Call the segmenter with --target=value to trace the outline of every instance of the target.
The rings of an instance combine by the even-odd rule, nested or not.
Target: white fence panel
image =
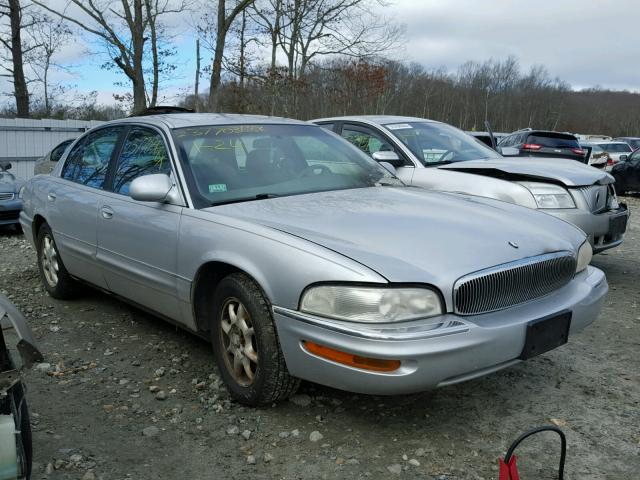
[[[76,138],[92,127],[99,125],[104,122],[97,121],[63,120],[44,119],[40,120],[26,119],[0,119],[0,161],[8,161],[12,163],[11,173],[22,178],[27,179],[33,176],[33,167],[36,160],[44,155],[61,142],[70,138]]]

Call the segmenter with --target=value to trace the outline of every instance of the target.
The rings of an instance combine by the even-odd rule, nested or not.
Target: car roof
[[[307,122],[280,117],[276,117],[257,115],[231,114],[223,113],[171,113],[169,114],[147,115],[135,117],[129,117],[113,121],[108,123],[110,125],[121,123],[134,123],[161,124],[171,128],[179,128],[199,126],[222,125],[261,124],[278,124],[311,125]]]
[[[433,120],[415,117],[387,115],[354,115],[350,116],[328,117],[311,120],[311,122],[340,121],[362,121],[380,125],[384,125],[397,123],[418,122],[441,123]]]
[[[612,140],[608,141],[600,141],[586,142],[590,144],[600,145],[607,144],[607,145],[612,144],[616,144],[629,145],[625,142],[623,141],[619,141]]]

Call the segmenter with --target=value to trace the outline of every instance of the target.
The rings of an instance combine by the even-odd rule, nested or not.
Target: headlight
[[[301,311],[326,317],[349,321],[369,323],[376,323],[397,322],[443,314],[440,298],[436,292],[427,288],[384,288],[360,286],[321,285],[307,289],[301,298],[300,307]]]
[[[578,251],[576,273],[580,272],[587,268],[592,258],[592,248],[589,242],[585,241],[580,247]]]
[[[18,199],[22,200],[23,199],[23,195],[25,190],[25,186],[24,185],[19,189],[18,194]]]
[[[546,183],[528,182],[519,182],[531,192],[539,209],[545,209],[576,208],[575,202],[568,191],[564,188],[560,186]]]

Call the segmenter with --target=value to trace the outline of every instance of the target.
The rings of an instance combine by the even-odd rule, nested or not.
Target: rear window
[[[630,146],[626,143],[611,143],[607,144],[600,144],[601,147],[606,151],[612,153],[624,153],[631,152],[632,150]]]
[[[578,141],[575,137],[566,134],[552,133],[539,133],[528,136],[526,143],[542,145],[543,147],[560,148],[580,148]]]

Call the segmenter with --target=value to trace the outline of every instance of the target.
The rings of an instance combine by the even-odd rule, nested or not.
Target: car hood
[[[596,184],[606,184],[615,182],[613,177],[607,173],[581,163],[575,160],[538,157],[516,157],[508,158],[464,161],[438,167],[443,169],[461,171],[472,173],[479,170],[495,171],[532,179],[553,180],[559,182],[568,187],[577,186],[584,186]]]
[[[21,179],[16,179],[13,175],[6,173],[0,173],[0,193],[17,193],[24,183]]]
[[[259,224],[293,235],[335,251],[364,265],[393,282],[421,282],[434,284],[446,291],[461,276],[471,272],[523,258],[556,251],[575,250],[585,239],[584,233],[570,224],[543,213],[495,200],[445,193],[439,193],[411,187],[374,187],[368,188],[317,193],[254,201],[212,207],[206,210]],[[515,243],[518,247],[510,246],[509,242]],[[293,267],[304,268],[303,264]]]

